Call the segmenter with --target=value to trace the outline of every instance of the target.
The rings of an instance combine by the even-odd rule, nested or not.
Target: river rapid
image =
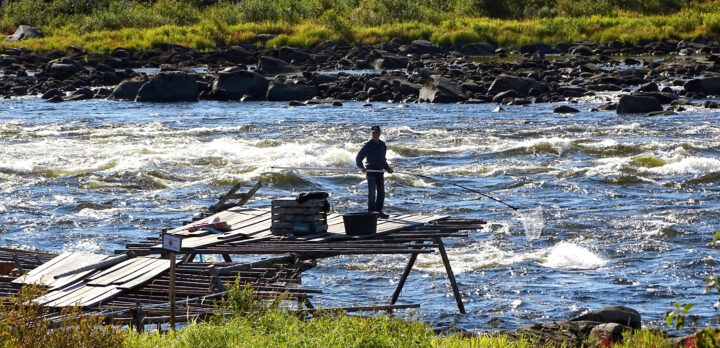
[[[265,184],[249,206],[268,206],[270,199],[311,190],[330,191],[332,210],[342,213],[363,210],[367,185],[360,173],[278,170],[272,166],[333,167],[353,170],[355,153],[369,137],[369,125],[380,124],[388,147],[388,158],[395,170],[437,177],[438,182],[401,174],[386,176],[388,214],[422,212],[488,220],[487,227],[446,243],[468,313],[459,315],[439,255],[421,256],[400,297],[400,303],[420,303],[419,318],[438,327],[452,326],[479,332],[528,326],[535,322],[569,318],[604,306],[625,305],[640,311],[645,325],[660,327],[675,301],[695,304],[690,313],[700,326],[716,323],[718,292],[705,290],[704,280],[715,274],[719,254],[711,245],[714,232],[720,229],[720,111],[688,106],[686,111],[671,116],[618,115],[613,111],[588,112],[605,101],[602,95],[572,104],[582,112],[565,116],[551,113],[558,104],[503,106],[504,111],[495,112],[496,104],[461,105],[399,104],[349,102],[340,107],[325,105],[290,107],[281,102],[212,102],[161,104],[96,100],[52,104],[35,97],[5,99],[0,102],[0,246],[37,250],[109,253],[127,243],[158,234],[161,228],[176,226],[212,203],[238,181],[249,187],[259,180]],[[303,277],[304,285],[325,290],[315,298],[315,306],[346,306],[388,302],[407,259],[397,256],[327,258]],[[479,190],[521,208],[518,212],[450,184],[454,183]]]

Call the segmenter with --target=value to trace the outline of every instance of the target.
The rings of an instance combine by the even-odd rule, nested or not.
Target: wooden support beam
[[[393,305],[395,304],[403,288],[407,278],[409,274],[412,269],[417,258],[418,253],[412,253],[409,260],[405,268],[391,299],[390,304]],[[419,246],[415,248],[422,248]]]
[[[196,256],[196,254],[194,253],[188,253],[187,255],[186,253],[182,260],[182,263],[192,263],[194,260]]]
[[[211,265],[207,268],[212,278],[213,284],[216,290],[216,292],[222,292],[226,291],[226,290],[221,278],[220,279],[220,274],[219,269],[214,266],[215,265]]]
[[[462,299],[461,294],[458,288],[454,274],[452,269],[442,240],[440,237],[435,237],[435,241],[438,246],[438,249],[441,255],[443,263],[445,267],[454,295],[459,310],[462,314],[466,313]]]
[[[24,274],[25,272],[23,267],[17,254],[16,253],[13,257],[14,262],[20,274]]]
[[[137,332],[142,333],[144,330],[144,316],[145,316],[140,300],[136,300],[136,304],[134,308],[130,309],[130,313],[132,318],[133,324],[135,325]]]
[[[223,253],[222,256],[224,261],[227,262],[232,262],[232,259],[229,254],[225,253]]]

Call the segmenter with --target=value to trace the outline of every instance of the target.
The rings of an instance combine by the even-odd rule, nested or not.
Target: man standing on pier
[[[387,149],[385,143],[380,140],[381,129],[378,125],[371,126],[371,139],[361,148],[356,157],[356,164],[366,175],[368,186],[368,211],[373,211],[378,212],[379,217],[385,219],[389,217],[387,214],[383,213],[383,208],[385,192],[384,187],[384,170],[389,173],[393,173],[386,160],[386,153]],[[363,165],[365,158],[367,163]]]

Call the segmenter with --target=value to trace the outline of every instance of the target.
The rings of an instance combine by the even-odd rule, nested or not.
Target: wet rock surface
[[[174,102],[207,99],[219,100],[338,101],[458,103],[493,103],[519,105],[533,103],[572,103],[581,98],[590,98],[609,93],[599,110],[616,110],[620,113],[676,112],[667,105],[679,101],[690,103],[720,94],[720,66],[716,57],[720,52],[720,42],[700,38],[690,41],[669,40],[630,46],[622,42],[541,44],[521,46],[518,52],[481,42],[440,48],[425,40],[405,41],[397,38],[379,45],[351,47],[332,42],[325,42],[309,49],[290,48],[262,49],[252,43],[205,52],[169,44],[145,51],[119,48],[106,53],[87,52],[72,46],[63,51],[55,50],[32,51],[22,48],[7,48],[0,55],[0,92],[5,97],[32,95],[43,96],[49,101],[85,100],[89,97],[125,100]],[[555,110],[557,113],[573,113],[572,107]],[[494,59],[511,53],[515,59]],[[701,54],[693,56],[681,55],[690,51]],[[156,68],[160,71],[147,71],[140,68]]]
[[[500,332],[510,338],[532,340],[541,345],[548,346],[583,347],[593,346],[606,347],[622,342],[624,333],[642,329],[641,315],[633,309],[622,306],[612,306],[589,312],[569,320],[551,321],[533,324],[529,327],[510,331]],[[693,336],[673,337],[663,333],[667,340],[668,346],[684,347],[685,342]]]

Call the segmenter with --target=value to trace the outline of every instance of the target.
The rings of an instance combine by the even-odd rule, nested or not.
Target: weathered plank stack
[[[299,236],[327,232],[328,228],[327,217],[328,203],[326,199],[311,199],[300,202],[294,198],[284,198],[271,201],[271,233],[274,235],[290,235]]]

